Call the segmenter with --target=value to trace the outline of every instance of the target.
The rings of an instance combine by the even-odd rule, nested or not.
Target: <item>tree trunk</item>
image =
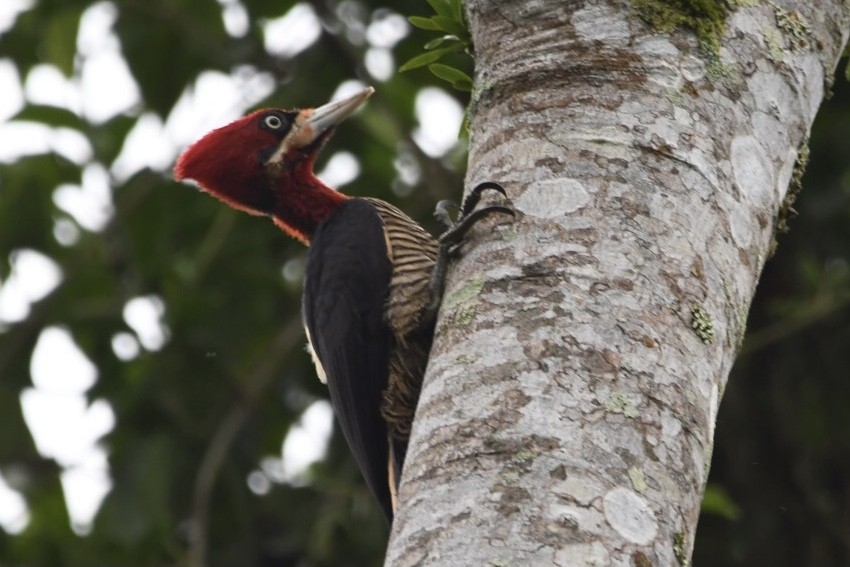
[[[758,277],[792,200],[797,160],[850,29],[850,4],[837,0],[739,2],[740,8],[670,25],[674,2],[647,0],[595,2],[468,0],[467,10],[477,53],[468,185],[491,179],[504,185],[519,212],[516,221],[488,220],[477,226],[450,274],[401,487],[401,505],[393,529],[386,565],[532,565],[685,565],[689,559],[711,456],[715,415],[740,342]]]

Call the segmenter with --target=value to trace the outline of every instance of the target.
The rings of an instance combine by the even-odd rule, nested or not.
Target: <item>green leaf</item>
[[[65,127],[83,131],[86,127],[86,123],[78,115],[71,111],[63,108],[47,105],[39,105],[29,104],[9,120],[16,121],[27,121],[36,122],[53,127]]]
[[[454,20],[454,13],[451,5],[448,0],[427,0],[428,3],[438,15],[446,17]]]
[[[452,7],[454,13],[454,17],[457,21],[461,22],[465,21],[462,4],[461,0],[448,0]]]
[[[436,48],[445,43],[454,42],[461,42],[457,36],[451,35],[445,35],[430,41],[424,45],[424,49],[429,50]]]
[[[459,91],[464,92],[471,92],[473,89],[473,85],[471,81],[466,82],[460,81],[462,82],[457,82],[452,84],[453,88]]]
[[[463,91],[472,91],[472,80],[467,74],[460,70],[447,65],[435,63],[428,67],[433,74],[439,78],[451,83],[454,88]]]
[[[433,19],[419,16],[411,16],[407,19],[413,26],[424,30],[433,31],[441,31],[441,29]]]
[[[718,485],[710,484],[706,488],[701,508],[701,512],[707,514],[711,514],[725,518],[731,521],[736,521],[740,519],[741,515],[741,509],[731,498],[723,487]]]
[[[42,39],[43,52],[49,62],[57,66],[69,78],[73,72],[73,66],[76,49],[77,30],[80,18],[80,11],[76,9],[69,9],[61,12],[48,20]]]
[[[428,65],[438,60],[442,55],[438,49],[434,51],[429,51],[416,56],[412,58],[399,67],[399,72],[404,72]]]
[[[433,22],[438,28],[439,30],[462,37],[468,37],[469,35],[468,31],[464,25],[453,18],[438,15],[431,18]]]
[[[429,51],[416,56],[410,59],[399,68],[399,72],[404,72],[431,64],[435,62],[445,55],[459,50],[463,46],[459,43],[458,45]]]

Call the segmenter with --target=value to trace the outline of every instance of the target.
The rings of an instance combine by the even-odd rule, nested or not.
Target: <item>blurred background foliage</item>
[[[336,430],[323,457],[295,479],[282,475],[281,445],[325,392],[309,362],[299,321],[302,247],[279,233],[270,222],[237,213],[169,178],[176,147],[200,136],[151,142],[153,152],[173,146],[157,164],[124,174],[116,162],[142,121],[167,123],[210,70],[246,81],[261,75],[269,85],[249,106],[313,106],[325,102],[344,82],[355,79],[378,88],[365,110],[341,127],[319,160],[319,171],[335,152],[351,152],[360,173],[342,190],[394,201],[434,231],[429,211],[438,199],[460,197],[465,154],[462,143],[436,152],[416,143],[427,117],[415,112],[423,90],[440,82],[424,70],[402,74],[381,72],[374,59],[395,66],[416,56],[434,35],[405,25],[399,15],[432,15],[421,0],[394,1],[392,9],[371,0],[117,0],[106,5],[114,16],[112,28],[139,92],[135,103],[112,115],[37,102],[28,95],[12,119],[52,127],[50,141],[73,133],[91,148],[81,156],[55,145],[0,163],[0,286],[9,287],[23,254],[34,250],[54,262],[60,276],[23,314],[0,321],[0,476],[26,502],[26,519],[0,530],[0,565],[258,565],[341,566],[380,565],[387,531]],[[749,332],[719,413],[713,470],[694,551],[696,565],[850,565],[850,267],[850,89],[840,80],[811,134],[812,155],[790,234],[781,236],[777,255],[768,264],[750,315]],[[97,380],[82,390],[90,409],[115,415],[99,444],[107,450],[111,488],[91,524],[71,524],[64,480],[73,467],[68,460],[40,451],[24,417],[21,401],[38,383],[33,353],[45,330],[65,330],[96,370]],[[77,28],[90,0],[32,1],[0,35],[0,61],[10,62],[25,85],[30,74],[52,64],[73,81],[85,80],[87,54]],[[318,36],[289,53],[269,48],[265,22],[301,10],[322,22]],[[100,224],[88,226],[65,206],[69,184],[85,186],[104,176],[110,205]],[[127,314],[141,300],[158,317],[159,339],[146,337]],[[376,41],[370,31],[394,21],[397,39]],[[436,125],[458,132],[456,123]]]

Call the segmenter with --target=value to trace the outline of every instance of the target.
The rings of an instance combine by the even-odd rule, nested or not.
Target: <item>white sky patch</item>
[[[61,245],[67,247],[73,246],[79,240],[80,234],[80,229],[74,222],[67,218],[57,218],[54,223],[53,231],[54,239]]]
[[[338,19],[344,26],[345,37],[351,44],[358,47],[363,45],[365,41],[366,30],[365,21],[368,16],[367,8],[363,4],[359,2],[349,0],[340,2],[336,6],[336,15]]]
[[[78,130],[66,128],[56,128],[52,130],[50,138],[50,149],[54,152],[64,157],[77,165],[82,165],[93,159],[93,150],[87,138]]]
[[[88,7],[83,13],[80,19],[77,41],[77,50],[82,62],[79,84],[83,115],[94,123],[101,123],[120,113],[125,112],[140,102],[140,92],[126,62],[121,55],[119,40],[112,30],[118,14],[116,7],[110,2],[99,2]]]
[[[24,156],[46,153],[50,146],[50,142],[53,129],[43,125],[29,122],[10,122],[0,125],[0,162],[12,163]]]
[[[314,10],[309,4],[302,2],[294,5],[286,14],[278,18],[268,20],[262,23],[262,27],[264,35],[264,44],[266,51],[275,56],[290,58],[307,49],[319,38],[322,29],[321,22]]]
[[[126,361],[132,360],[138,356],[141,348],[139,343],[134,334],[126,332],[119,332],[112,336],[111,345],[114,353],[119,360]]]
[[[103,450],[96,445],[97,441],[114,427],[115,417],[111,407],[105,400],[95,400],[90,406],[84,394],[73,394],[49,393],[35,388],[28,388],[23,391],[20,398],[25,420],[32,434],[40,455],[54,459],[65,468],[80,466],[92,467],[101,461]]]
[[[183,92],[163,125],[158,117],[151,113],[143,114],[128,136],[120,153],[113,165],[113,173],[119,181],[125,180],[144,167],[150,167],[156,170],[165,170],[172,165],[181,149],[196,141],[212,129],[220,127],[244,115],[247,109],[264,99],[274,90],[275,80],[271,75],[249,66],[241,66],[234,69],[229,75],[215,71],[205,71],[200,74],[193,85]]]
[[[458,141],[457,137],[463,118],[463,109],[457,101],[441,89],[433,87],[425,87],[417,95],[415,103],[415,113],[420,126],[413,131],[413,137],[415,141],[426,154],[432,157],[440,157],[446,154]]]
[[[410,32],[410,26],[405,18],[400,14],[385,9],[381,9],[375,12],[375,17],[366,30],[366,39],[374,47],[390,49],[407,36]]]
[[[346,151],[340,151],[332,155],[325,166],[322,171],[317,173],[317,177],[326,184],[333,188],[337,188],[353,181],[359,176],[361,169],[359,161],[353,153]]]
[[[189,144],[197,140],[212,128],[220,127],[242,115],[244,105],[243,96],[232,77],[218,71],[204,71],[199,75],[194,84],[182,94],[173,108],[166,122],[167,127],[173,138],[182,144]]]
[[[112,488],[112,481],[110,476],[105,452],[100,451],[98,457],[93,458],[92,462],[64,470],[60,476],[73,531],[79,535],[87,535],[91,532],[94,519],[104,498]]]
[[[90,57],[105,49],[112,51],[119,49],[120,44],[118,39],[112,32],[112,28],[116,21],[118,14],[117,8],[112,2],[102,1],[91,5],[81,14],[78,30],[76,43],[78,54],[84,57]]]
[[[0,476],[0,528],[10,534],[19,534],[26,528],[31,518],[26,502],[20,493],[11,488],[6,482],[1,473]]]
[[[115,427],[115,416],[111,406],[105,400],[96,400],[89,404],[85,392],[97,381],[97,369],[81,350],[67,330],[59,327],[49,327],[41,332],[32,355],[30,370],[34,387],[23,390],[20,397],[24,419],[32,435],[37,449],[44,457],[53,459],[63,467],[62,482],[72,527],[79,534],[87,533],[101,501],[111,488],[106,453],[98,441]]]
[[[381,48],[371,48],[366,51],[364,62],[367,70],[375,79],[383,82],[389,80],[393,75],[395,71],[395,62],[392,53],[389,49]]]
[[[47,64],[39,64],[30,69],[24,82],[24,93],[28,101],[34,104],[54,106],[66,109],[76,113],[80,112],[82,107],[81,94],[79,90],[57,67]]]
[[[23,12],[32,8],[35,4],[35,0],[3,0],[0,3],[0,35],[13,27],[19,15]]]
[[[0,59],[0,85],[4,86],[0,94],[0,124],[21,110],[24,102],[23,91],[20,82],[20,77],[17,68],[11,60],[7,59]],[[0,19],[0,25],[3,23]]]
[[[281,272],[284,280],[291,284],[300,284],[302,281],[305,268],[305,259],[303,255],[300,255],[289,259],[285,262]]]
[[[92,154],[91,146],[85,136],[76,131],[69,128],[53,128],[34,122],[8,122],[0,124],[0,162],[13,163],[22,157],[47,153],[51,151],[80,166],[91,158]]]
[[[144,113],[128,134],[121,151],[112,166],[112,172],[118,182],[123,182],[146,166],[159,171],[167,170],[174,162],[180,150],[199,139],[210,130],[224,125],[243,115],[247,109],[270,94],[275,84],[273,77],[248,66],[236,67],[230,75],[214,71],[205,71],[200,74],[193,85],[183,92],[164,123],[153,113]]]
[[[231,37],[242,37],[248,32],[250,23],[249,19],[249,15],[243,4],[237,0],[218,0],[222,8],[222,18],[225,30]]]
[[[272,470],[271,479],[299,485],[306,470],[314,463],[320,460],[325,456],[332,431],[333,423],[333,411],[330,404],[324,400],[319,400],[311,404],[303,413],[298,423],[291,428],[285,438],[282,448],[282,471],[277,472]],[[264,470],[270,469],[269,463],[264,463]]]
[[[261,495],[267,494],[271,489],[271,479],[261,470],[254,470],[247,477],[246,482],[249,488],[254,494]]]
[[[8,323],[21,321],[29,315],[31,305],[44,297],[49,293],[61,282],[63,275],[59,265],[49,257],[37,251],[30,249],[22,249],[11,252],[10,259],[11,270],[6,280],[0,283],[0,323]]]
[[[229,75],[214,71],[205,71],[200,74],[193,85],[182,94],[166,120],[165,129],[170,140],[178,147],[184,147],[196,141],[213,128],[220,127],[243,115],[247,109],[266,97],[274,90],[275,80],[270,74],[259,72],[250,66],[243,66],[236,69]]]
[[[161,349],[168,340],[170,333],[169,329],[162,321],[165,311],[165,304],[159,296],[151,295],[133,298],[126,303],[123,312],[123,317],[126,323],[136,334],[142,346],[149,351],[156,351]]]
[[[106,453],[98,444],[99,439],[114,428],[115,418],[111,405],[101,399],[88,404],[85,394],[69,394],[47,393],[35,388],[28,388],[21,393],[20,400],[25,420],[40,454],[47,458],[53,458],[63,467],[62,482],[72,526],[85,531],[86,524],[90,524],[103,498],[111,488]],[[69,472],[74,472],[69,482],[65,475]],[[79,475],[89,477],[82,480]]]
[[[283,463],[281,459],[277,457],[264,457],[260,463],[260,470],[268,479],[274,482],[282,484],[288,482],[288,481],[284,474]]]
[[[41,393],[52,395],[63,395],[82,394],[95,384],[97,377],[97,369],[79,348],[68,331],[60,327],[48,327],[41,332],[32,354],[30,369],[32,381]]]
[[[117,51],[104,51],[86,60],[83,65],[81,75],[82,104],[83,115],[93,123],[102,123],[118,114],[128,111],[140,102],[140,96],[139,89],[126,63]],[[103,84],[108,84],[109,88],[105,89]]]
[[[81,165],[91,159],[93,152],[88,140],[78,131],[66,128],[51,128],[41,123],[21,121],[0,123],[0,162],[12,163],[25,156],[44,154],[52,151],[76,164]]]
[[[367,85],[360,81],[354,79],[345,81],[338,86],[331,98],[331,102],[334,101],[349,97],[365,89]]]
[[[97,232],[103,229],[112,217],[114,211],[109,174],[100,164],[92,163],[84,168],[82,175],[82,184],[78,186],[69,184],[60,185],[54,191],[53,200],[57,207],[66,212],[74,218],[80,226],[90,231]]]
[[[394,167],[402,183],[409,186],[416,185],[421,178],[421,168],[417,160],[412,154],[407,151],[401,151],[398,156],[393,162]]]
[[[140,170],[147,167],[159,171],[165,170],[173,163],[177,153],[177,147],[168,137],[161,119],[155,114],[151,112],[142,114],[127,135],[121,150],[112,165],[111,170],[117,182],[123,183]]]

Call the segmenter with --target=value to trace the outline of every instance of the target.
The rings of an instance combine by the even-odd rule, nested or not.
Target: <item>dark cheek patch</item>
[[[276,145],[272,145],[265,148],[257,152],[257,157],[258,161],[262,164],[266,164],[276,151],[277,147]]]

